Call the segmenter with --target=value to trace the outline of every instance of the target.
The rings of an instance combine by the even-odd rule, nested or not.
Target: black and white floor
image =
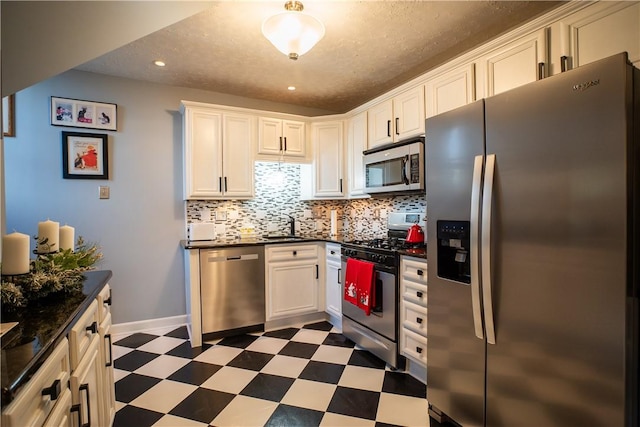
[[[406,373],[389,370],[381,360],[356,346],[325,321],[300,327],[233,337],[207,343],[199,348],[191,348],[185,327],[115,337],[113,345],[115,371],[117,410],[114,427],[185,426],[429,426],[425,385]]]

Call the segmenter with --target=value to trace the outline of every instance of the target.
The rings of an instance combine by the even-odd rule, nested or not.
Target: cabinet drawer
[[[283,245],[266,247],[266,258],[268,262],[277,261],[292,261],[304,259],[318,258],[318,246],[314,244],[312,245]]]
[[[410,280],[417,283],[427,284],[427,263],[406,258],[403,258],[401,264],[401,273],[400,271],[401,278],[405,279]]]
[[[76,369],[79,363],[89,346],[94,335],[98,334],[98,304],[95,299],[73,327],[69,333],[69,354],[72,371]]]
[[[65,338],[55,349],[15,398],[2,412],[2,427],[18,427],[42,425],[51,412],[60,404],[60,399],[68,389],[69,375],[69,344]],[[53,394],[46,394],[46,388]]]
[[[327,243],[325,249],[326,260],[331,260],[339,262],[341,261],[341,245],[331,244]]]
[[[111,290],[110,285],[107,284],[97,296],[98,306],[98,320],[101,324],[110,312],[111,304]]]
[[[420,283],[416,283],[411,281],[403,280],[402,285],[402,297],[403,299],[420,305],[426,308],[428,300],[427,291],[427,286]]]
[[[58,399],[58,402],[42,427],[73,427],[73,420],[70,412],[72,400],[70,390],[66,389]]]
[[[412,359],[426,367],[427,363],[427,339],[424,337],[405,328],[402,328],[401,333],[402,337],[401,344],[401,352],[403,355]]]
[[[423,307],[404,300],[401,305],[402,309],[401,316],[403,327],[411,329],[426,337],[427,333],[427,309]]]

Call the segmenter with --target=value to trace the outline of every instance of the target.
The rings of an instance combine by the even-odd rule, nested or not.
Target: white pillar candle
[[[28,273],[30,269],[29,260],[30,262],[30,239],[28,235],[16,232],[2,237],[2,275],[15,275]]]
[[[49,219],[46,221],[38,223],[38,242],[42,241],[43,239],[47,239],[46,244],[39,244],[37,249],[38,253],[47,253],[57,251],[59,248],[59,222],[50,221]]]
[[[61,250],[69,249],[73,252],[75,249],[74,245],[75,239],[74,241],[75,235],[75,230],[72,226],[65,225],[59,228],[59,244]]]

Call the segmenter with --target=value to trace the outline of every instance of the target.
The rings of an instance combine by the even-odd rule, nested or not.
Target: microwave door
[[[366,189],[370,192],[377,192],[396,191],[406,189],[407,180],[406,175],[406,160],[404,156],[403,157],[379,160],[374,159],[370,159],[365,166],[366,172]]]

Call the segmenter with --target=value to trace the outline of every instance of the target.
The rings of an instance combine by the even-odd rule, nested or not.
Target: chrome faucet
[[[290,236],[294,236],[295,234],[295,219],[293,216],[286,214],[285,215],[289,217],[290,231]]]

